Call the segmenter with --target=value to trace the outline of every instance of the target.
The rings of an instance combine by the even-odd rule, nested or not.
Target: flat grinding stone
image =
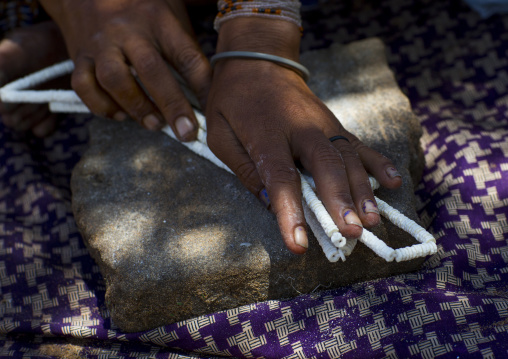
[[[301,256],[293,255],[284,247],[275,218],[241,184],[237,178],[196,155],[164,134],[147,131],[131,121],[121,123],[96,118],[90,124],[90,147],[74,170],[71,181],[73,209],[78,226],[89,249],[106,281],[106,302],[115,324],[125,331],[141,331],[204,314],[270,299],[288,298],[320,288],[334,288],[355,282],[417,270],[424,259],[389,264],[360,243],[345,262],[329,263],[315,239],[311,235],[309,252]],[[424,164],[419,142],[421,129],[407,99],[400,91],[386,63],[383,44],[376,38],[347,45],[303,54],[301,60],[311,71],[310,87],[327,103],[344,125],[366,143],[392,159],[405,179],[402,188],[395,191],[379,190],[377,195],[411,218],[418,219],[414,207],[413,180],[419,177]],[[415,240],[388,222],[384,221],[373,232],[394,248],[415,244]]]

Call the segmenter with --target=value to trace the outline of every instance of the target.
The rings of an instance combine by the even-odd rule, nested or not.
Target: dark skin
[[[198,124],[192,109],[167,65],[168,62],[181,74],[204,108],[211,79],[211,67],[195,41],[183,1],[149,0],[88,0],[77,2],[70,0],[46,0],[40,2],[58,24],[64,35],[70,57],[75,62],[75,70],[72,76],[72,87],[91,111],[102,116],[122,120],[129,115],[145,127],[154,130],[160,129],[167,122],[181,140],[194,140],[197,133]],[[135,78],[130,68],[134,69],[153,101],[146,94]]]
[[[359,237],[364,227],[376,226],[380,220],[379,214],[370,203],[376,203],[368,181],[368,173],[376,177],[385,188],[398,188],[403,181],[389,159],[362,144],[354,135],[346,131],[337,119],[311,91],[297,72],[268,61],[244,59],[223,59],[218,62],[213,72],[194,39],[183,3],[178,0],[84,0],[78,3],[70,0],[42,0],[43,5],[62,30],[70,56],[77,65],[72,77],[73,87],[93,113],[121,120],[129,115],[149,129],[157,129],[168,122],[182,140],[195,140],[197,124],[191,107],[182,94],[174,77],[167,67],[166,62],[172,65],[188,83],[206,110],[209,146],[216,155],[232,169],[246,187],[258,197],[263,189],[267,191],[286,246],[294,253],[301,254],[307,250],[308,244],[301,201],[300,179],[295,163],[299,163],[314,176],[320,197],[342,234],[349,238]],[[255,51],[281,56],[298,62],[300,35],[298,27],[284,20],[249,17],[241,17],[224,22],[220,28],[217,52],[232,51]],[[145,93],[133,76],[130,67],[134,69],[153,101]],[[337,135],[346,136],[350,141],[340,140],[332,143],[327,139]]]
[[[21,77],[66,59],[67,55],[59,29],[54,22],[49,21],[27,27],[16,29],[6,34],[0,42],[0,86]],[[36,137],[44,137],[53,132],[57,125],[57,116],[49,112],[48,105],[3,103],[0,102],[0,114],[5,126],[18,131],[31,131]]]
[[[306,251],[306,238],[302,238],[305,221],[302,208],[300,180],[295,163],[299,161],[314,177],[318,192],[325,206],[343,235],[349,239],[361,236],[362,226],[369,227],[377,225],[380,220],[379,213],[363,211],[365,201],[375,202],[367,173],[372,173],[386,188],[398,188],[401,184],[401,177],[393,172],[393,163],[385,157],[364,145],[353,135],[345,130],[341,124],[322,102],[311,92],[299,74],[292,70],[267,61],[243,59],[228,59],[219,61],[215,69],[207,106],[208,143],[213,152],[231,168],[250,191],[256,194],[266,188],[286,246],[294,253],[300,254]],[[281,20],[244,17],[225,22],[220,29],[217,52],[240,50],[262,52],[280,56],[297,61],[300,36],[299,29],[291,23]],[[340,140],[332,143],[327,139],[336,135],[346,136],[350,142]],[[252,29],[256,29],[256,36],[252,36]]]

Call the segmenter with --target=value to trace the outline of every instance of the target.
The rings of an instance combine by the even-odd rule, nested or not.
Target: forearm
[[[276,19],[270,19],[252,16],[254,17],[239,17],[225,22],[220,26],[217,48],[217,53],[229,51],[249,51],[260,52],[287,58],[291,60],[297,61],[299,57],[300,36],[300,29],[294,24],[288,21]]]

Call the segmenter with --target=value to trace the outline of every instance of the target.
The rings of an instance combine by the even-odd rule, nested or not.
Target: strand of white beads
[[[397,226],[405,231],[414,237],[418,241],[421,243],[436,242],[435,238],[427,231],[422,227],[412,220],[407,217],[384,201],[375,196],[375,199],[381,214],[388,219]],[[373,177],[369,177],[370,182],[373,190],[377,190],[380,186],[379,182]]]
[[[54,101],[49,103],[49,108],[51,112],[56,113],[90,113],[90,111],[82,102],[76,103],[78,102],[66,102]]]
[[[422,227],[377,197],[375,197],[380,213],[400,228],[410,234],[423,245],[416,245],[395,250],[386,245],[386,244],[372,233],[364,229],[363,234],[360,240],[380,256],[389,261],[395,259],[399,261],[407,260],[422,256],[426,256],[435,253],[437,250],[434,237]],[[369,177],[370,184],[374,190],[380,187],[379,183],[374,177]],[[315,189],[315,184],[312,178],[308,176],[304,176],[311,188]],[[422,244],[434,243],[427,245]]]
[[[395,250],[395,258],[397,262],[405,261],[420,257],[424,257],[430,254],[437,253],[437,247],[436,243],[432,242],[417,244],[409,247],[401,248]]]
[[[307,181],[313,191],[314,195],[321,205],[322,206],[316,206],[316,210],[319,211],[319,215],[322,216],[323,220],[327,222],[330,227],[335,224],[330,216],[320,201],[315,194],[316,186],[313,178],[309,176],[300,173],[301,177],[306,181]],[[334,232],[331,237],[331,242],[339,248],[343,248],[347,240],[340,232]],[[353,248],[356,243],[354,243]],[[326,211],[326,216],[325,214]]]
[[[325,232],[317,219],[312,211],[304,200],[302,201],[305,217],[307,222],[317,240],[321,247],[325,255],[330,262],[337,262],[340,258],[344,262],[346,254],[343,250],[338,248],[332,243],[330,239]],[[348,247],[346,245],[344,248]]]
[[[376,236],[371,232],[363,228],[362,234],[359,240],[363,243],[378,255],[384,259],[388,262],[394,261],[396,255],[394,249],[390,247],[384,242]]]
[[[234,174],[225,164],[216,157],[206,144],[202,143],[198,141],[191,142],[179,142],[189,149],[195,153],[203,157],[211,162],[217,166],[233,174]],[[178,141],[176,136],[170,126],[166,126],[161,130],[172,138]]]
[[[342,246],[342,251],[344,252],[345,256],[349,256],[351,254],[355,247],[358,241],[357,239],[346,239],[346,244],[343,248]]]
[[[435,242],[435,238],[422,227],[412,220],[408,218],[400,212],[386,203],[386,202],[376,197],[376,201],[378,205],[378,208],[381,214],[388,219],[394,224],[400,228],[413,236],[418,242],[422,243]]]
[[[373,191],[377,190],[380,186],[379,182],[374,177],[370,176],[369,177],[368,176],[369,180],[369,181]]]
[[[80,99],[74,91],[70,90],[46,90],[42,91],[32,90],[24,90],[35,87],[55,78],[71,73],[74,68],[74,66],[71,60],[67,60],[36,72],[30,75],[23,77],[4,86],[0,91],[0,95],[3,102],[24,103],[48,103],[56,101],[70,103],[81,103]]]
[[[313,212],[321,225],[323,229],[328,236],[336,247],[341,248],[346,244],[346,239],[339,232],[338,228],[320,200],[318,198],[308,182],[300,172],[302,195],[306,202]]]

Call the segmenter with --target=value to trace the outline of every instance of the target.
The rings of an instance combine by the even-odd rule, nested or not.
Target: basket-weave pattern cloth
[[[47,19],[47,16],[36,0],[0,0],[0,38],[5,32],[21,26],[28,26],[44,19]]]

